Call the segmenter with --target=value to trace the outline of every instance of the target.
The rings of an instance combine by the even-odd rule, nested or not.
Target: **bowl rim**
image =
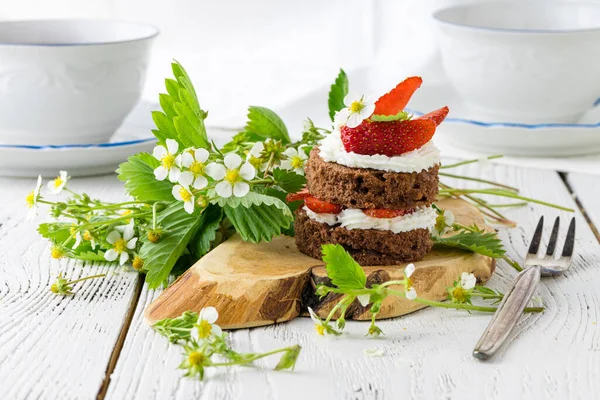
[[[432,14],[432,18],[439,24],[467,30],[485,31],[489,32],[514,34],[549,35],[579,33],[600,31],[600,23],[597,27],[566,29],[533,29],[511,28],[504,28],[477,26],[461,23],[452,22],[442,19],[442,14],[449,11],[459,9],[465,9],[484,8],[493,5],[508,5],[530,6],[533,4],[542,4],[545,6],[567,5],[572,7],[584,5],[596,8],[600,11],[600,3],[593,1],[566,1],[562,0],[558,1],[529,0],[525,2],[522,0],[510,0],[508,1],[491,1],[483,3],[472,3],[452,6],[443,8],[436,11]]]
[[[20,19],[0,21],[0,26],[7,25],[25,23],[93,23],[120,24],[148,28],[151,32],[145,35],[131,39],[115,40],[110,40],[94,42],[55,43],[10,43],[0,40],[0,46],[21,47],[41,47],[46,48],[59,47],[98,46],[122,44],[149,40],[155,38],[160,34],[160,30],[157,26],[147,23],[105,18],[44,18],[40,19]]]

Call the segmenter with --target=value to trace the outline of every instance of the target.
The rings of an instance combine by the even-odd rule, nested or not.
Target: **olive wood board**
[[[267,243],[254,244],[242,241],[238,235],[234,235],[207,254],[182,275],[144,310],[147,323],[152,324],[161,319],[177,317],[185,311],[200,311],[203,307],[214,306],[219,312],[219,325],[226,329],[234,329],[261,326],[287,321],[306,314],[307,307],[311,307],[319,316],[325,318],[340,296],[331,293],[322,299],[315,295],[316,285],[328,282],[323,262],[298,252],[293,237],[280,236]],[[494,259],[477,254],[449,249],[435,249],[421,261],[414,263],[416,268],[411,278],[419,297],[440,301],[446,298],[446,289],[464,272],[473,273],[479,282],[486,282],[491,276],[495,267]],[[481,228],[491,231],[478,209],[459,199],[444,199],[436,202],[439,207],[453,211],[457,222],[467,225],[475,223]],[[401,316],[427,306],[402,298],[390,296],[384,300],[377,318],[381,319]],[[374,266],[364,267],[367,277],[367,285],[403,278],[405,264],[392,266]],[[356,301],[347,310],[346,319],[365,320],[370,319],[370,312]]]

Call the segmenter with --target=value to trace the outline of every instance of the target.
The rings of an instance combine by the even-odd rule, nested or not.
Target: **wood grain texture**
[[[35,180],[20,180],[0,179],[0,192],[3,200],[0,215],[0,399],[94,399],[104,379],[107,365],[133,299],[138,275],[105,263],[82,263],[69,260],[54,260],[49,257],[49,242],[37,235],[35,222],[24,222],[26,208],[24,198],[35,185]],[[117,199],[123,196],[121,186],[114,176],[72,181],[72,187],[85,190],[100,197]],[[106,272],[107,277],[79,283],[74,287],[75,295],[65,297],[54,295],[48,290],[61,270],[70,279]]]
[[[591,399],[600,397],[600,384],[596,378],[600,372],[600,332],[598,328],[600,246],[578,212],[578,232],[574,265],[563,277],[544,278],[538,291],[548,308],[543,314],[524,315],[507,346],[491,362],[482,363],[470,357],[471,351],[491,317],[487,314],[428,308],[402,317],[378,322],[386,335],[380,339],[364,338],[369,323],[348,321],[345,335],[339,338],[319,337],[309,319],[299,318],[284,324],[233,331],[231,335],[232,346],[242,351],[262,351],[297,343],[304,347],[295,372],[281,372],[250,368],[234,368],[210,371],[205,383],[186,380],[175,368],[181,360],[181,348],[169,344],[145,325],[142,310],[157,294],[144,292],[145,304],[140,302],[109,390],[108,399],[137,397],[147,399],[296,399],[319,398],[344,399],[471,399],[475,400],[518,399]],[[557,173],[494,165],[490,170],[480,171],[477,165],[462,167],[459,172],[501,181],[523,188],[522,193],[566,205],[574,204]],[[505,212],[508,216],[518,221],[519,227],[509,230],[501,229],[500,233],[511,257],[521,260],[538,218],[543,213],[550,221],[556,214],[569,219],[568,213],[533,205]],[[501,261],[488,286],[505,291],[515,272]],[[372,358],[364,354],[364,349],[382,349],[384,357]],[[256,365],[271,368],[277,360],[264,360]],[[551,226],[544,230],[547,241]]]
[[[198,311],[209,305],[216,307],[220,315],[220,325],[227,329],[247,328],[288,321],[306,312],[306,307],[310,306],[322,317],[326,317],[339,299],[339,295],[331,294],[322,299],[313,292],[318,284],[329,283],[323,262],[302,254],[296,247],[293,238],[281,236],[268,243],[255,244],[244,242],[237,234],[210,252],[185,273],[148,307],[145,314],[150,324],[162,319],[177,317],[187,310]],[[446,288],[464,272],[474,273],[480,282],[488,281],[496,264],[490,258],[464,252],[439,249],[429,254],[424,260],[415,263],[416,270],[412,278],[415,288],[421,297],[433,300],[444,300],[447,296]],[[453,211],[458,222],[468,226],[475,223],[483,229],[492,230],[484,224],[482,216],[476,208],[460,200],[449,199],[438,202],[439,207]],[[389,297],[383,303],[377,319],[396,317],[426,307],[421,304],[400,297]],[[382,283],[389,280],[403,279],[404,265],[367,267],[367,285]],[[360,306],[357,299],[347,312],[347,318],[363,320],[372,318],[367,308]]]

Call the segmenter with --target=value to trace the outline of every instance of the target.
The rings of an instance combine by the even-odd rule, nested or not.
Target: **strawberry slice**
[[[421,77],[418,77],[410,77],[401,82],[392,90],[379,98],[375,104],[375,109],[373,114],[378,115],[395,115],[403,110],[416,90],[421,86],[422,82]]]
[[[401,121],[381,122],[377,122],[365,120],[357,128],[350,128],[346,126],[341,126],[341,138],[346,151],[366,155],[382,154],[390,157],[397,156],[410,151],[420,148],[432,138],[436,129],[436,125],[433,119],[428,118],[426,119],[417,119]]]
[[[393,218],[401,216],[412,213],[414,211],[413,209],[405,210],[378,209],[377,209],[364,209],[363,212],[367,215],[376,218]]]
[[[450,109],[446,106],[441,108],[424,115],[421,116],[415,119],[429,119],[433,120],[436,126],[439,126],[444,120],[448,114]]]
[[[304,188],[300,191],[295,193],[291,193],[286,196],[286,200],[287,202],[291,202],[303,200],[307,197],[311,196],[307,188]]]
[[[317,213],[330,214],[337,214],[342,211],[342,207],[336,204],[330,203],[319,199],[313,196],[309,196],[304,199],[306,207],[307,207],[312,211]]]

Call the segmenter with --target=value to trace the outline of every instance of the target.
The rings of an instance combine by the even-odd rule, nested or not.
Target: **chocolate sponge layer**
[[[418,229],[406,232],[396,233],[371,229],[355,229],[351,230],[338,226],[332,227],[326,224],[310,219],[304,210],[301,208],[296,211],[295,232],[295,238],[298,249],[308,255],[318,259],[322,258],[321,245],[326,244],[340,244],[351,254],[360,265],[367,266],[374,266],[391,265],[422,260],[433,246],[428,229]]]
[[[311,152],[306,168],[307,186],[310,193],[317,198],[349,208],[378,208],[404,210],[422,206],[429,206],[436,198],[438,191],[438,165],[417,173],[397,173],[365,168],[351,168],[336,163],[326,162],[319,156],[319,150],[315,147]]]

